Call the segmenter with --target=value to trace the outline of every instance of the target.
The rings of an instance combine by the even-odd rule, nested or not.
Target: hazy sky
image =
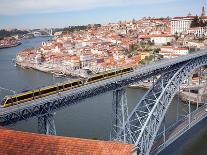
[[[182,16],[187,15],[189,11],[193,14],[201,14],[201,8],[204,4],[204,0],[0,0],[0,29],[5,28],[17,28],[21,29],[28,28],[65,27],[71,25],[79,25],[93,23],[104,23],[115,22],[121,20],[129,20],[134,18],[137,19],[146,16],[156,17],[177,16]],[[205,5],[207,6],[207,2]]]

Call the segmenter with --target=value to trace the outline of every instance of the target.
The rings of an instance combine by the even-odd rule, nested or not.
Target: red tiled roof
[[[196,17],[197,16],[182,16],[178,17],[174,17],[173,19],[192,19]]]
[[[129,155],[131,152],[133,146],[132,145],[106,141],[92,140],[82,139],[76,138],[72,138],[56,136],[40,135],[41,134],[23,132],[6,129],[0,129],[0,154],[14,155],[33,155],[37,154],[44,155],[48,155],[52,154],[57,155],[109,155]]]

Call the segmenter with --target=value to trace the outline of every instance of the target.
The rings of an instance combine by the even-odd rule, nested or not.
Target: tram
[[[81,79],[63,83],[55,85],[53,85],[37,89],[33,90],[26,91],[26,92],[14,95],[8,96],[7,96],[2,100],[1,105],[1,106],[5,108],[8,107],[18,104],[25,103],[28,101],[34,100],[40,98],[54,94],[78,87],[89,84],[105,79],[120,75],[125,74],[132,71],[133,69],[133,67],[126,67],[128,68],[123,68],[119,70],[113,71],[109,71],[98,74],[95,75],[88,78]]]

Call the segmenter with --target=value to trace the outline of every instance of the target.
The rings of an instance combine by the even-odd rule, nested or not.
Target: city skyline
[[[9,28],[28,29],[37,28],[66,27],[72,25],[80,25],[93,24],[97,23],[104,24],[111,22],[116,22],[120,20],[128,20],[151,16],[152,17],[164,17],[185,16],[190,12],[194,15],[200,15],[201,11],[201,7],[204,5],[204,1],[182,0],[166,0],[168,1],[161,0],[155,1],[149,0],[138,2],[134,0],[129,2],[124,0],[116,0],[112,2],[108,0],[102,0],[98,1],[92,0],[87,0],[83,2],[79,0],[69,2],[65,0],[59,1],[55,0],[43,2],[39,0],[36,1],[32,0],[28,1],[22,0],[17,1],[5,0],[0,0],[1,4],[0,9],[0,21],[1,19],[0,29],[11,29]]]

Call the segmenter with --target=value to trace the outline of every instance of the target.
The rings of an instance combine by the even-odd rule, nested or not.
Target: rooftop
[[[131,154],[131,151],[133,146],[128,144],[124,144],[120,143],[107,141],[93,140],[74,138],[56,136],[42,135],[34,133],[30,133],[5,129],[0,128],[0,154],[13,154],[20,155],[37,154],[46,155],[50,154],[71,155],[120,155],[126,155]]]

